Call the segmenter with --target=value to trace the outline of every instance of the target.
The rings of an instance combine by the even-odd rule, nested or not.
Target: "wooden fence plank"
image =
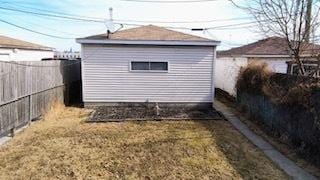
[[[13,128],[17,128],[29,123],[30,120],[37,118],[47,111],[55,99],[63,102],[64,86],[74,82],[80,81],[80,61],[51,61],[17,62],[6,62],[0,61],[0,137],[9,133]]]

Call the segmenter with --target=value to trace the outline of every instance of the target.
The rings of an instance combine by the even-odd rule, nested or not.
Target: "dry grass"
[[[252,94],[262,94],[270,98],[272,102],[276,104],[289,105],[301,105],[308,109],[312,109],[310,99],[313,93],[320,90],[320,83],[319,79],[315,78],[307,77],[303,77],[297,78],[294,82],[290,82],[287,78],[280,82],[273,79],[274,73],[269,69],[268,64],[264,63],[250,63],[247,67],[242,69],[239,75],[237,80],[236,89],[240,92],[246,92]]]
[[[264,130],[263,129],[260,124],[256,124],[256,122],[251,122],[247,116],[248,115],[243,114],[235,102],[230,101],[230,98],[219,95],[215,97],[220,101],[227,105],[237,117],[239,117],[242,122],[246,124],[249,128],[257,134],[262,137],[279,151],[287,157],[296,163],[296,164],[315,176],[319,179],[320,179],[320,168],[313,165],[309,162],[301,157],[295,148],[289,146],[285,139],[273,137],[272,135]]]
[[[273,73],[269,68],[267,63],[251,63],[246,67],[241,70],[237,80],[236,87],[237,90],[243,92],[248,92],[254,94],[258,94],[262,92],[264,87],[269,81],[270,78]]]
[[[237,115],[241,120],[243,122],[252,130],[257,134],[262,137],[279,151],[287,157],[293,161],[299,166],[301,167],[308,172],[320,179],[320,168],[314,165],[302,158],[296,150],[288,145],[287,143],[281,141],[287,141],[285,140],[278,139],[269,135],[258,125],[253,122],[249,121],[248,119],[244,117],[238,111]]]
[[[67,108],[58,105],[45,116],[43,120],[33,125],[17,136],[9,143],[0,148],[0,179],[125,179],[287,179],[288,177],[280,170],[255,147],[237,131],[226,121],[202,121],[158,122],[136,122],[87,124],[83,122],[87,117],[90,111],[77,108]]]

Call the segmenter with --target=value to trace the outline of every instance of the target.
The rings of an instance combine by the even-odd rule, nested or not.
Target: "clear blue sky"
[[[109,14],[108,10],[111,6],[114,10],[113,15],[114,19],[125,20],[158,21],[204,21],[220,19],[241,18],[249,17],[250,16],[235,7],[227,0],[219,0],[207,2],[181,3],[153,3],[131,2],[119,0],[34,0],[0,0],[1,7],[37,12],[51,11],[109,19]],[[0,19],[40,32],[58,36],[66,37],[72,39],[60,39],[48,37],[23,30],[4,23],[0,22],[1,35],[8,36],[56,48],[58,50],[66,50],[72,48],[79,51],[80,47],[73,38],[82,37],[106,32],[106,24],[100,23],[85,22],[47,17],[0,9],[1,13]],[[262,38],[253,28],[238,28],[242,26],[235,26],[217,30],[211,30],[203,32],[193,32],[190,30],[178,30],[180,31],[222,41],[221,49],[225,49],[257,40]],[[220,21],[201,23],[171,23],[151,24],[166,26],[196,28],[212,27],[249,22],[253,19],[240,19],[231,21]],[[128,28],[132,26],[126,26],[123,28]],[[141,25],[146,23],[137,23]]]

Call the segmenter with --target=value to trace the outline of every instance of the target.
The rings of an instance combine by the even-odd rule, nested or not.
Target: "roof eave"
[[[219,55],[218,53],[218,56],[222,58],[223,57],[237,57],[254,58],[290,58],[293,56],[282,54],[235,54]],[[302,54],[301,57],[312,57],[312,54]]]
[[[75,40],[77,41],[75,42],[82,44],[109,44],[136,45],[164,45],[183,46],[216,46],[220,45],[220,41],[192,41],[188,40],[186,41],[180,40],[182,41],[170,40],[171,41],[165,40],[102,40],[90,39],[80,38]]]
[[[256,57],[267,58],[291,58],[293,57],[291,54],[291,57],[288,53],[287,55],[283,54],[277,54],[279,55],[273,54],[263,54],[259,55],[243,55],[243,57],[252,58]],[[309,54],[301,54],[301,57],[311,57],[315,55]]]
[[[290,58],[290,55],[280,54],[246,54],[241,56],[244,56],[242,57],[253,58],[257,57],[264,58]]]
[[[47,47],[41,47],[37,48],[33,47],[17,46],[8,46],[0,45],[0,48],[7,49],[20,49],[31,50],[46,51],[53,51],[54,49],[55,48]]]

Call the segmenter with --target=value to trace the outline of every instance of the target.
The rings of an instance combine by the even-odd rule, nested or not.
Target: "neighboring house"
[[[205,103],[212,103],[214,98],[214,67],[216,47],[220,42],[167,29],[151,25],[124,30],[113,33],[98,35],[85,38],[77,39],[77,43],[81,43],[83,60],[82,63],[83,100],[86,106],[102,104],[109,104],[125,102],[148,102],[171,103],[188,103],[192,104]]]
[[[77,60],[81,59],[81,53],[78,51],[72,51],[72,49],[69,51],[65,51],[61,52],[55,51],[54,54],[54,58],[57,59],[64,59],[73,60]]]
[[[217,51],[216,74],[216,87],[226,91],[230,94],[234,96],[236,95],[235,85],[240,68],[246,66],[252,62],[259,63],[264,62],[268,64],[270,69],[275,72],[280,73],[287,73],[288,64],[287,63],[288,61],[292,61],[292,57],[290,56],[290,52],[286,41],[284,38],[276,37],[270,37],[253,43],[223,51]],[[303,46],[303,54],[302,56],[306,59],[312,59],[311,54],[319,52],[320,48],[320,45],[308,43]]]
[[[306,73],[310,76],[311,75],[314,77],[320,77],[320,71],[319,66],[320,68],[320,63],[318,59],[312,59],[310,60],[303,60],[302,62],[304,67],[305,73]],[[288,63],[287,61],[288,67],[288,74],[299,75],[300,73],[298,64],[294,61],[289,61]]]
[[[0,36],[0,61],[40,61],[44,58],[53,58],[54,52],[53,54],[53,49],[48,47],[28,42],[8,37],[4,36]]]

